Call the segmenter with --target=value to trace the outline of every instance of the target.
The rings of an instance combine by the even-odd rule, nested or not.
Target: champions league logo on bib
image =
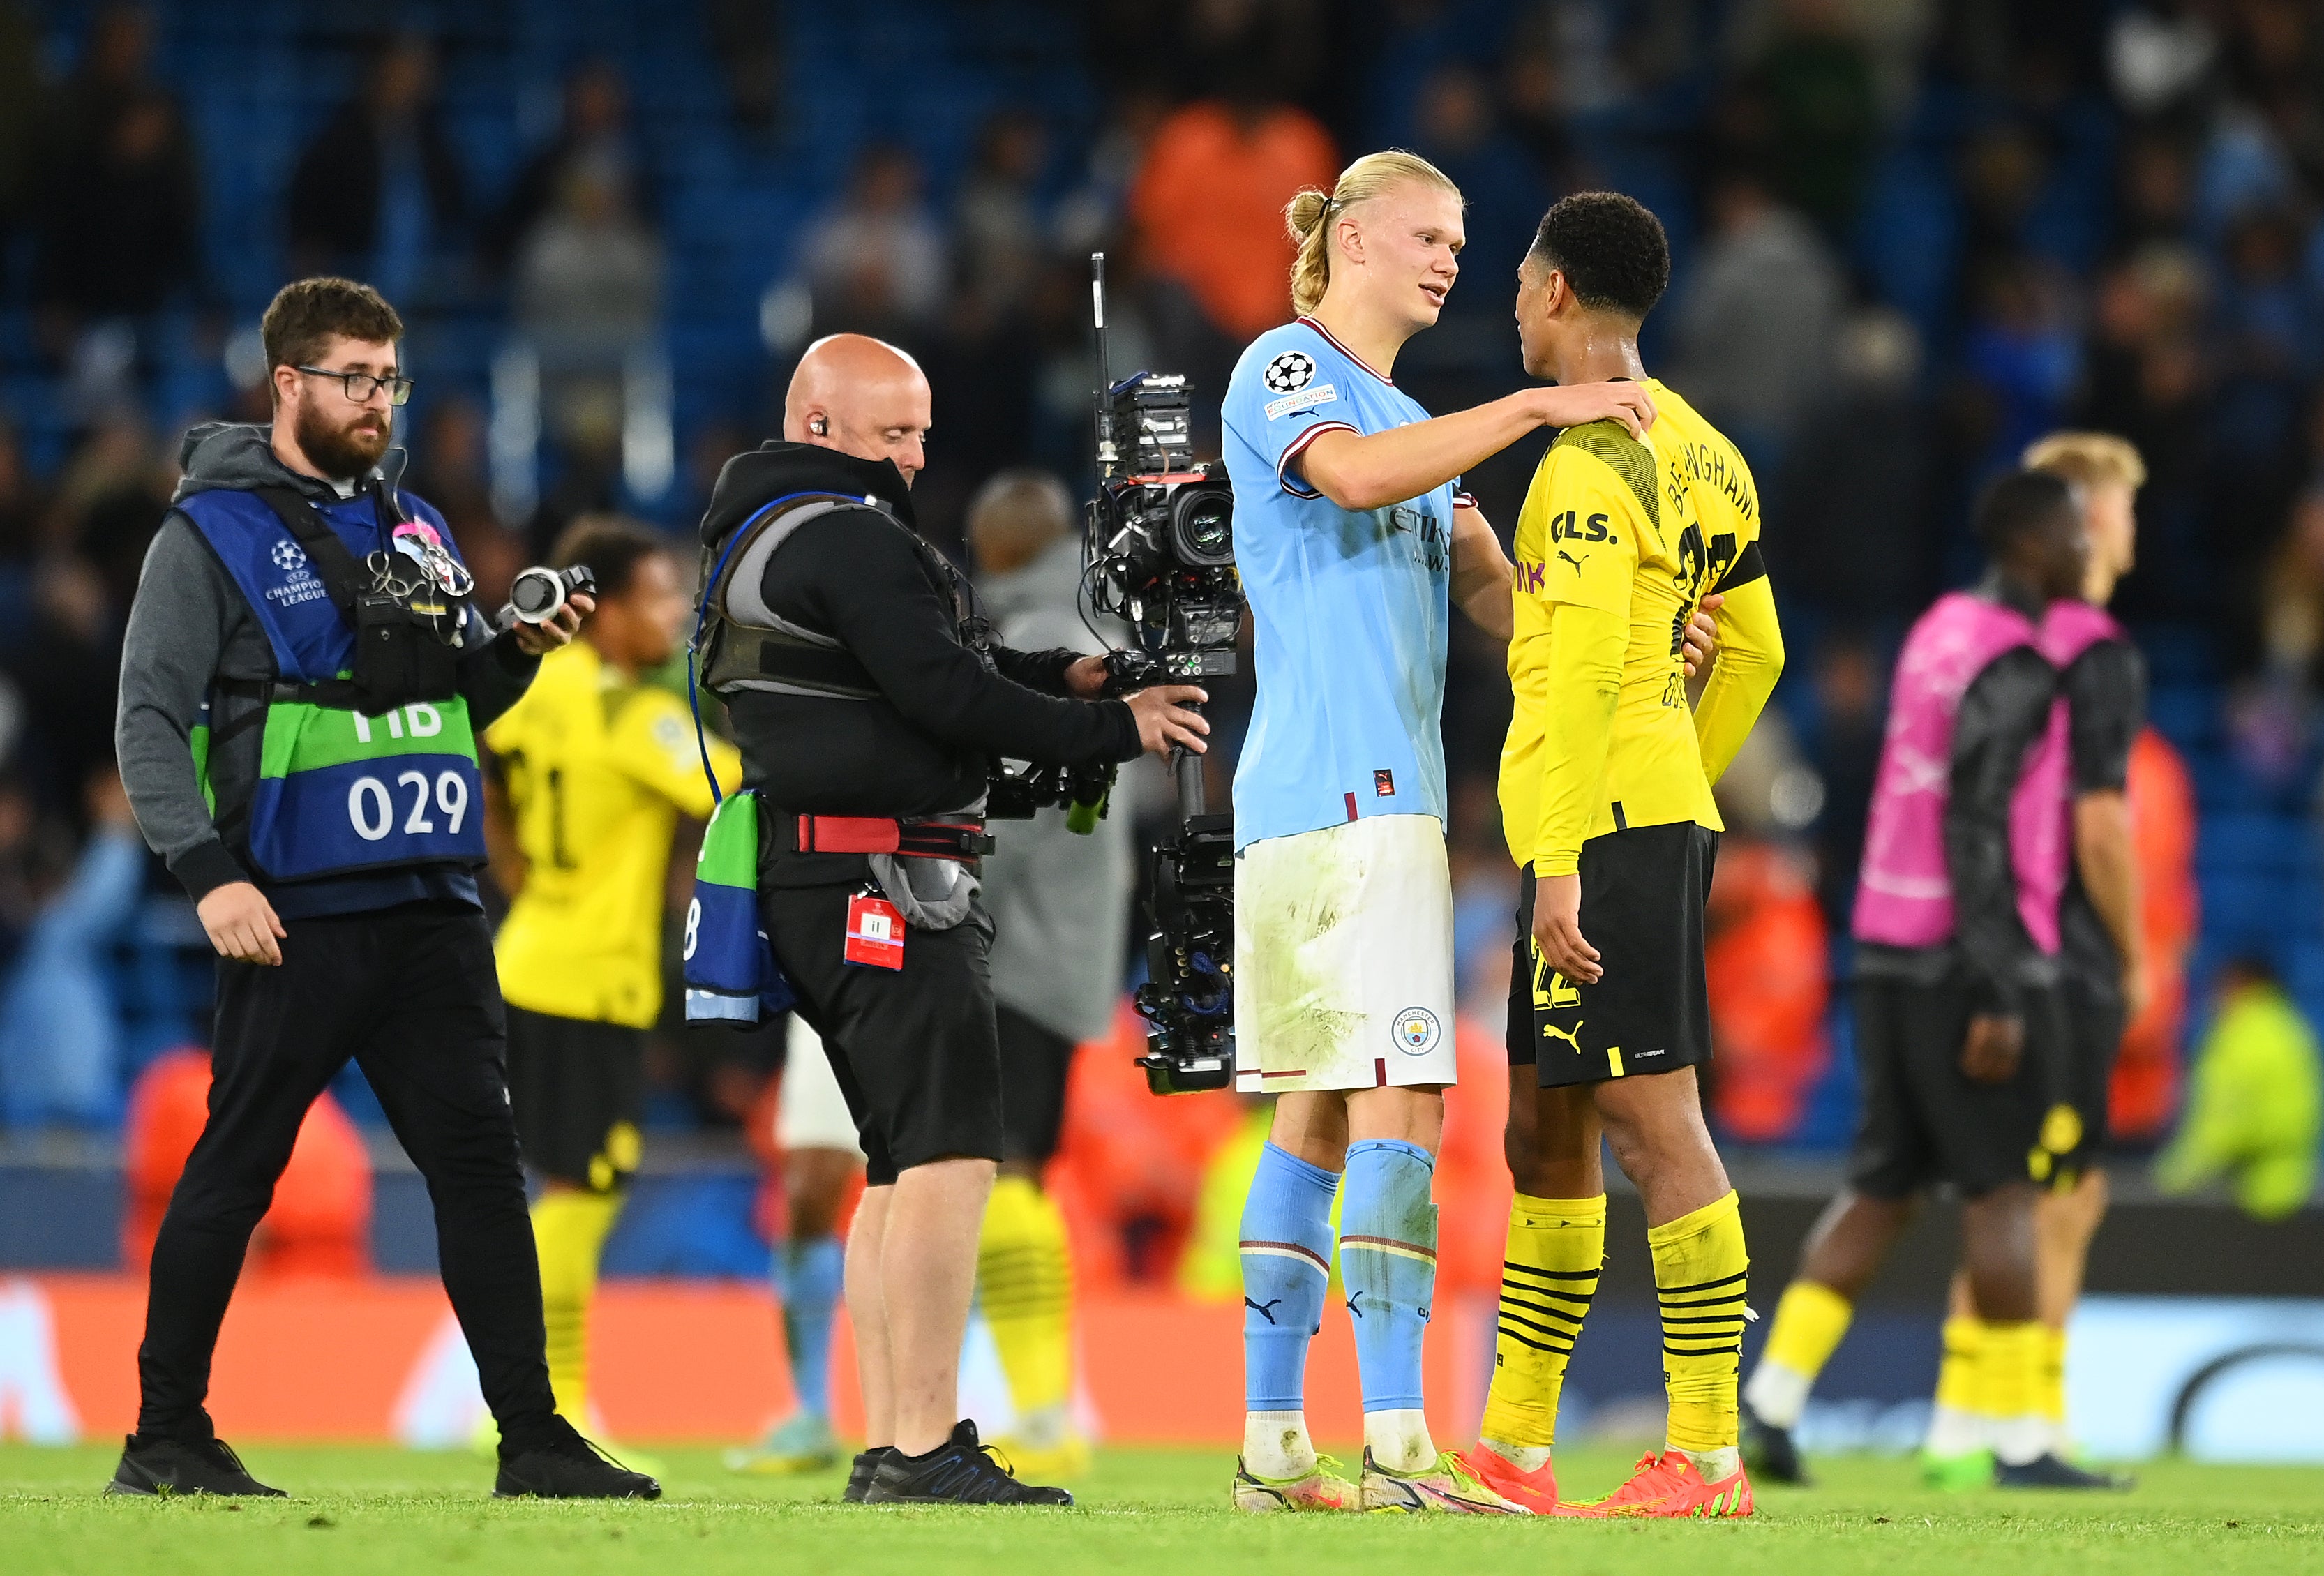
[[[264,588],[263,596],[281,607],[295,606],[324,598],[328,593],[310,567],[308,554],[299,543],[286,539],[275,542],[269,554],[272,562],[283,575],[282,584]]]
[[[1425,1008],[1414,1007],[1400,1012],[1395,1020],[1394,1036],[1399,1048],[1406,1054],[1415,1055],[1425,1055],[1435,1046],[1441,1036],[1441,1025],[1435,1014]]]

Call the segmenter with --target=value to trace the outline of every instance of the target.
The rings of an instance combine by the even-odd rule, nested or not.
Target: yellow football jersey
[[[1704,595],[1730,581],[1757,576],[1760,512],[1753,478],[1737,449],[1683,399],[1658,381],[1647,380],[1658,418],[1642,440],[1610,420],[1567,430],[1554,442],[1533,477],[1517,529],[1514,575],[1514,632],[1507,655],[1515,707],[1501,760],[1499,792],[1507,841],[1516,861],[1540,869],[1545,848],[1545,773],[1562,769],[1545,747],[1546,719],[1560,702],[1549,677],[1551,633],[1559,604],[1584,606],[1627,618],[1628,632],[1604,768],[1584,838],[1627,827],[1684,822],[1721,829],[1686,689],[1682,634]],[[1730,638],[1746,649],[1781,650],[1765,586],[1720,614],[1722,649]]]
[[[641,1028],[653,1024],[660,1009],[664,897],[677,816],[707,816],[714,806],[687,705],[666,688],[632,683],[583,640],[548,654],[527,694],[487,731],[484,741],[498,758],[528,872],[495,943],[503,995],[512,1005],[545,1014]],[[723,792],[740,783],[740,759],[733,747],[713,736],[708,744]]]

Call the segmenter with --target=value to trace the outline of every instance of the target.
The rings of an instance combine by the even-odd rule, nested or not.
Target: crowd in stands
[[[2182,756],[2181,872],[2198,801],[2301,826],[2324,737],[2324,13],[2304,0],[1432,0],[875,4],[823,14],[754,0],[663,7],[652,71],[716,101],[679,111],[621,53],[576,41],[553,111],[489,148],[467,124],[520,89],[491,79],[489,34],[296,37],[253,68],[337,83],[335,104],[304,94],[281,159],[196,138],[188,110],[217,88],[173,65],[193,7],[0,3],[0,1108],[11,1121],[117,1122],[134,1060],[198,1031],[104,1037],[110,945],[171,889],[132,859],[109,771],[114,666],[141,554],[170,496],[177,432],[196,415],[265,416],[252,320],[281,279],[325,269],[365,277],[408,310],[421,392],[404,414],[412,487],[444,510],[488,597],[577,513],[622,510],[685,531],[724,456],[773,431],[775,392],[812,336],[855,328],[905,345],[931,374],[937,423],[915,502],[933,536],[952,544],[967,496],[993,470],[1030,462],[1077,482],[1088,472],[1088,252],[1110,253],[1113,366],[1190,373],[1205,436],[1235,354],[1286,312],[1283,201],[1372,146],[1410,145],[1463,187],[1471,248],[1443,323],[1411,345],[1397,382],[1440,411],[1504,392],[1520,375],[1509,317],[1513,271],[1541,211],[1563,191],[1617,186],[1665,217],[1678,269],[1645,343],[1649,364],[1739,440],[1761,487],[1792,673],[1725,796],[1731,830],[1711,907],[1721,1126],[1737,1139],[1834,1146],[1847,1134],[1848,1060],[1831,963],[1847,920],[1894,646],[1917,609],[1971,570],[1967,499],[2038,434],[2070,424],[2123,433],[2145,456],[2140,561],[2116,606],[2150,646],[2162,728]],[[1461,628],[1446,717],[1463,988],[1480,1018],[1499,1011],[1512,891],[1491,782],[1508,701],[1499,651]],[[739,1121],[757,1087],[723,1052],[672,1049],[658,1061],[664,1120]],[[882,104],[881,52],[917,29],[959,54],[945,95]],[[2206,1009],[2203,976],[2163,1026],[2135,1132],[2160,1140],[2173,1114],[2177,1046]],[[69,1025],[101,1075],[19,1100],[26,1042]],[[1505,534],[1542,444],[1532,441],[1468,479]],[[742,214],[770,193],[786,222],[710,254],[688,215]],[[2277,956],[2296,1002],[2324,1006],[2324,935],[2310,957]],[[258,181],[265,194],[230,247],[204,204]],[[2270,891],[2324,899],[2309,856],[2287,852]],[[2183,872],[2154,922],[2187,937],[2199,921]],[[1242,699],[1226,693],[1214,793],[1224,795]]]

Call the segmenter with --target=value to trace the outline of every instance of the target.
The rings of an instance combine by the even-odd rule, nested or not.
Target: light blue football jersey
[[[1343,510],[1305,484],[1293,464],[1309,443],[1327,430],[1373,433],[1429,419],[1427,411],[1306,318],[1261,335],[1240,357],[1223,404],[1224,456],[1235,489],[1234,550],[1254,623],[1257,701],[1233,784],[1236,847],[1373,816],[1425,813],[1446,820],[1447,800],[1441,727],[1447,651],[1454,484],[1395,505],[1360,512]]]

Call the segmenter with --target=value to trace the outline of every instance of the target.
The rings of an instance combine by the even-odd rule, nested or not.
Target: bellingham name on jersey
[[[1454,484],[1378,510],[1345,511],[1306,483],[1296,466],[1300,455],[1325,431],[1375,433],[1428,419],[1428,412],[1308,318],[1262,334],[1240,357],[1223,404],[1225,460],[1235,489],[1235,556],[1253,618],[1257,697],[1234,782],[1236,846],[1374,816],[1425,813],[1444,821],[1447,811],[1441,723],[1446,664]]]

